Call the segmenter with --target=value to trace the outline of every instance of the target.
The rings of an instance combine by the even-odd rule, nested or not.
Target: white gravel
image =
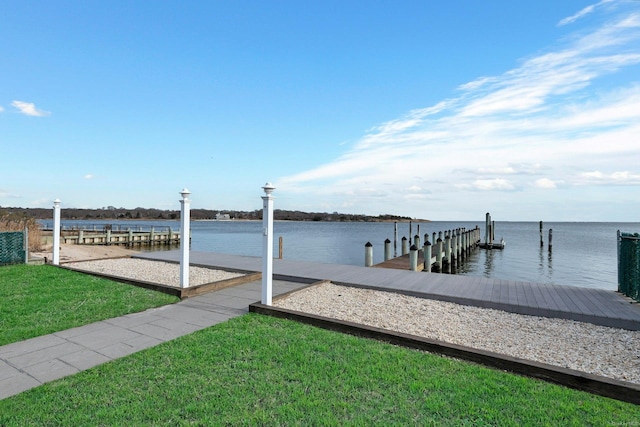
[[[640,332],[606,327],[569,320],[530,316],[413,297],[387,292],[360,289],[325,283],[296,292],[285,298],[274,301],[275,306],[336,319],[362,324],[485,350],[634,383],[640,383]]]
[[[117,258],[78,262],[65,263],[64,266],[78,270],[93,272],[160,284],[178,287],[180,286],[180,264],[157,261],[129,258]],[[194,286],[216,282],[237,277],[244,276],[244,274],[240,273],[229,272],[221,270],[191,266],[189,268],[189,282],[190,286]]]

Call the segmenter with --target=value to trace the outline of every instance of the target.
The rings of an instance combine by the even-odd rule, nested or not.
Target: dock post
[[[106,239],[105,243],[108,247],[110,245],[111,241],[111,230],[110,228],[106,230],[106,235],[105,239]]]
[[[409,249],[408,242],[406,236],[403,236],[402,241],[402,255],[405,255],[409,253]]]
[[[425,242],[423,247],[424,259],[424,266],[423,271],[430,272],[431,272],[431,263],[432,255],[431,257],[432,249],[431,245],[425,234]]]
[[[84,240],[84,231],[83,229],[79,229],[78,232],[78,239],[76,243],[78,244],[82,244]]]
[[[438,273],[442,271],[443,254],[442,253],[443,246],[443,242],[441,238],[438,238],[436,242],[435,248],[436,250],[436,258],[435,269]]]
[[[263,239],[262,262],[262,296],[261,303],[267,305],[272,305],[273,269],[273,198],[272,194],[275,188],[271,183],[268,182],[262,187],[266,195],[262,196],[263,202]]]
[[[418,250],[417,246],[413,245],[410,248],[410,270],[413,271],[417,271],[417,266]]]
[[[373,245],[369,242],[368,241],[365,245],[365,266],[370,268],[373,264]]]
[[[278,259],[283,259],[283,237],[281,236],[279,236],[279,244],[278,248],[279,250],[279,254]]]
[[[491,223],[491,242],[493,243],[495,240],[495,221],[492,220]]]
[[[457,234],[457,230],[453,230],[452,233],[451,242],[452,264],[455,269],[459,256],[458,258],[458,249]]]
[[[414,236],[414,243],[413,243],[418,249],[421,246],[419,233]]]
[[[485,240],[484,242],[488,249],[490,238],[490,213],[487,212],[486,214],[485,221]]]
[[[60,216],[61,218],[60,207],[61,202],[59,199],[55,199],[53,209],[54,207],[54,215],[53,238],[53,265],[59,265],[60,253]]]
[[[539,224],[539,231],[540,243],[540,247],[542,247],[544,246],[543,239],[543,221],[540,221]]]
[[[446,266],[445,271],[450,274],[452,261],[451,258],[452,251],[451,250],[451,243],[450,230],[445,236],[444,246],[445,254]]]
[[[394,222],[394,257],[397,257],[397,249],[398,233],[397,222]]]
[[[548,238],[548,251],[551,252],[552,252],[552,229],[549,229]]]
[[[191,194],[188,189],[184,188],[180,193],[182,197],[181,204],[181,240],[180,244],[181,248],[180,273],[180,287],[185,288],[189,287],[189,249],[190,239],[189,241],[190,233],[190,202],[189,195]],[[150,233],[150,240],[153,236],[153,226]]]
[[[128,246],[133,246],[133,231],[130,227],[128,230]]]
[[[432,238],[431,242],[434,247],[435,250],[435,246],[437,242],[437,236],[436,232],[433,232],[432,234]]]
[[[391,259],[391,252],[390,243],[391,243],[389,239],[386,239],[384,243],[384,261],[387,261]]]

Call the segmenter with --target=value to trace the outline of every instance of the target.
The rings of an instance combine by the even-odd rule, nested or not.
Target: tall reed
[[[0,211],[0,231],[22,231],[26,228],[28,229],[29,239],[29,251],[38,251],[42,250],[42,243],[43,237],[42,228],[35,218],[28,217],[24,215]]]

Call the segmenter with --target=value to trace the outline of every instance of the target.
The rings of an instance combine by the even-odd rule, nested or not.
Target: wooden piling
[[[552,229],[549,229],[548,238],[548,251],[551,252],[552,252]]]
[[[370,268],[373,264],[373,245],[369,242],[368,241],[365,245],[365,266]]]
[[[425,235],[425,242],[423,248],[424,260],[424,264],[423,271],[430,272],[431,272],[431,268],[432,252],[431,244]]]
[[[436,242],[436,257],[435,268],[436,272],[440,272],[442,271],[443,259],[442,248],[443,250],[443,242],[441,238],[438,238]]]
[[[384,260],[387,261],[391,259],[391,247],[390,243],[391,243],[389,239],[386,239],[384,243]]]
[[[412,271],[416,271],[418,270],[417,265],[418,254],[418,250],[417,246],[413,245],[410,248],[410,270]]]
[[[397,222],[394,222],[394,257],[397,257],[397,249],[398,233]]]
[[[540,243],[540,247],[542,247],[544,246],[543,239],[543,221],[540,221],[539,224],[539,231]]]

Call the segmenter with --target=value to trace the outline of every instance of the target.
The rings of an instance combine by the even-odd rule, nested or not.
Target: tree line
[[[180,218],[180,210],[163,210],[152,208],[143,208],[139,207],[132,209],[110,206],[97,209],[65,208],[61,209],[61,218],[69,220],[169,220],[176,220]],[[308,221],[367,222],[392,221],[411,221],[410,217],[386,214],[375,216],[356,214],[317,212],[306,212],[295,210],[288,210],[274,209],[274,220]],[[191,209],[191,220],[213,220],[226,215],[231,219],[242,220],[262,220],[262,210],[245,211],[227,210]],[[37,208],[0,207],[0,213],[15,215],[38,219],[53,219],[53,209]]]

